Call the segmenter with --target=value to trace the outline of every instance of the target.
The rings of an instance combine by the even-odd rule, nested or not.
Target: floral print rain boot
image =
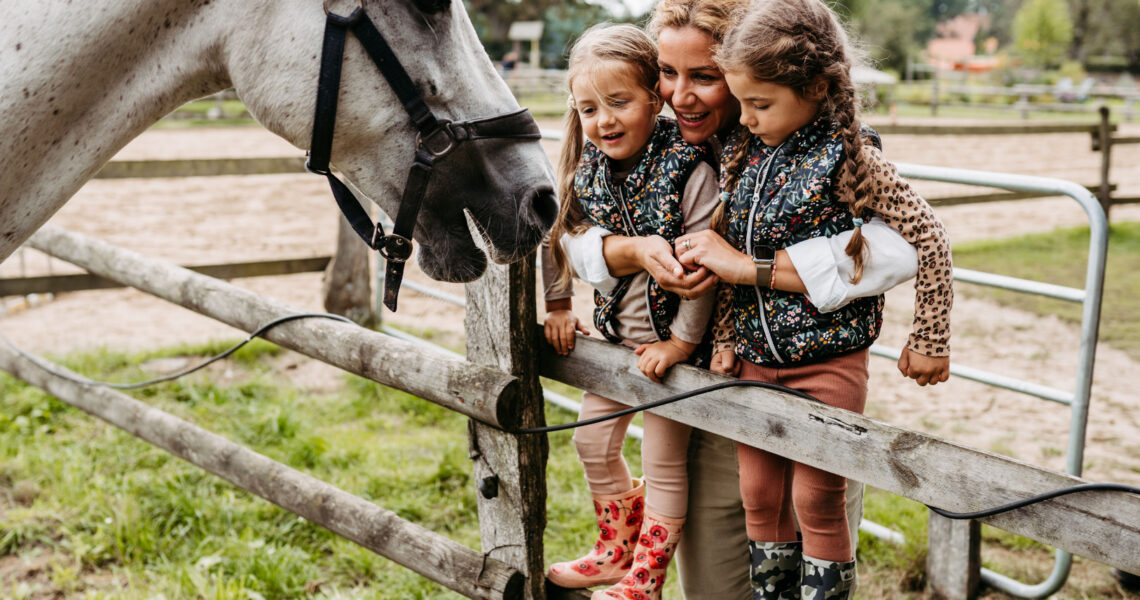
[[[592,593],[592,600],[660,600],[667,569],[681,536],[684,519],[669,519],[657,516],[647,512],[643,522],[633,561],[628,573],[615,586]]]
[[[597,522],[600,533],[592,551],[584,556],[572,561],[556,563],[547,571],[547,578],[556,585],[566,588],[583,588],[600,585],[610,585],[619,581],[629,570],[634,558],[634,551],[642,525],[644,510],[644,482],[634,479],[634,489],[620,494],[595,496],[594,501]]]
[[[750,575],[753,592],[753,600],[801,600],[801,577],[802,543],[798,541],[792,542],[758,542],[749,540],[749,549],[751,566]]]
[[[838,562],[818,559],[805,555],[802,564],[802,583],[801,594],[802,600],[850,600],[852,593],[852,584],[856,576],[856,561]]]

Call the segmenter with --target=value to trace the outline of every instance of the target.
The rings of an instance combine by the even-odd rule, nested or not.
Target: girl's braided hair
[[[577,79],[593,85],[597,77],[627,76],[648,91],[651,99],[658,99],[656,89],[659,76],[656,45],[644,31],[636,26],[624,24],[616,25],[603,23],[591,27],[582,34],[570,49],[566,85],[572,90]],[[560,243],[563,234],[580,234],[589,228],[588,220],[574,193],[574,179],[585,147],[583,126],[572,96],[569,100],[557,172],[558,181],[559,213],[550,233],[550,251],[558,273],[557,286],[566,285],[573,276],[568,258]]]
[[[816,99],[815,90],[824,90],[819,112],[837,123],[841,133],[846,160],[840,176],[840,186],[855,217],[862,218],[872,198],[868,161],[863,150],[864,143],[871,143],[862,136],[857,93],[851,77],[851,69],[861,58],[835,13],[820,0],[764,0],[753,2],[735,18],[737,23],[727,34],[714,56],[721,69],[728,72],[746,73],[756,80],[789,87],[801,97]],[[725,193],[730,194],[735,190],[748,148],[749,134],[742,129],[742,138],[736,141],[736,151],[725,167]],[[854,260],[853,283],[861,279],[865,258],[865,241],[858,226],[845,250]]]

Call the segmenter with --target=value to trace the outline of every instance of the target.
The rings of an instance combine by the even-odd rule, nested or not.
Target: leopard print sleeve
[[[918,270],[915,282],[916,294],[913,327],[907,343],[908,348],[922,355],[933,357],[949,357],[950,315],[953,299],[951,247],[946,229],[929,204],[899,175],[895,166],[883,156],[882,151],[872,146],[864,146],[870,168],[873,198],[869,207],[915,247],[918,255]],[[852,197],[841,189],[838,196],[843,199]],[[851,182],[840,182],[841,187]]]
[[[727,284],[720,284],[715,291],[717,300],[713,315],[712,325],[713,331],[713,347],[712,351],[714,356],[726,350],[735,350],[735,333],[733,321],[732,302],[732,287]]]

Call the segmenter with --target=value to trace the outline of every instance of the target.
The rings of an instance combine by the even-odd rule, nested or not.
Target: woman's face
[[[690,143],[699,144],[725,128],[730,127],[737,121],[740,111],[739,104],[729,91],[723,75],[712,59],[712,37],[694,27],[688,26],[682,28],[668,27],[661,30],[658,35],[660,80],[660,93],[676,115],[683,138]]]

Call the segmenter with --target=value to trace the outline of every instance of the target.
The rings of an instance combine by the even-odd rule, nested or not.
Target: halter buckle
[[[421,132],[418,136],[417,142],[417,146],[425,150],[429,153],[436,159],[441,158],[453,151],[460,141],[453,130],[451,121],[440,120],[437,127],[432,131],[425,134]]]
[[[328,15],[332,15],[330,4],[330,0],[324,0],[323,5],[324,12]],[[363,0],[357,0],[355,5],[357,5],[355,10],[363,10]]]
[[[381,256],[388,261],[394,263],[404,263],[409,259],[412,251],[412,243],[409,239],[397,234],[390,234],[382,238],[382,244],[376,249]]]

